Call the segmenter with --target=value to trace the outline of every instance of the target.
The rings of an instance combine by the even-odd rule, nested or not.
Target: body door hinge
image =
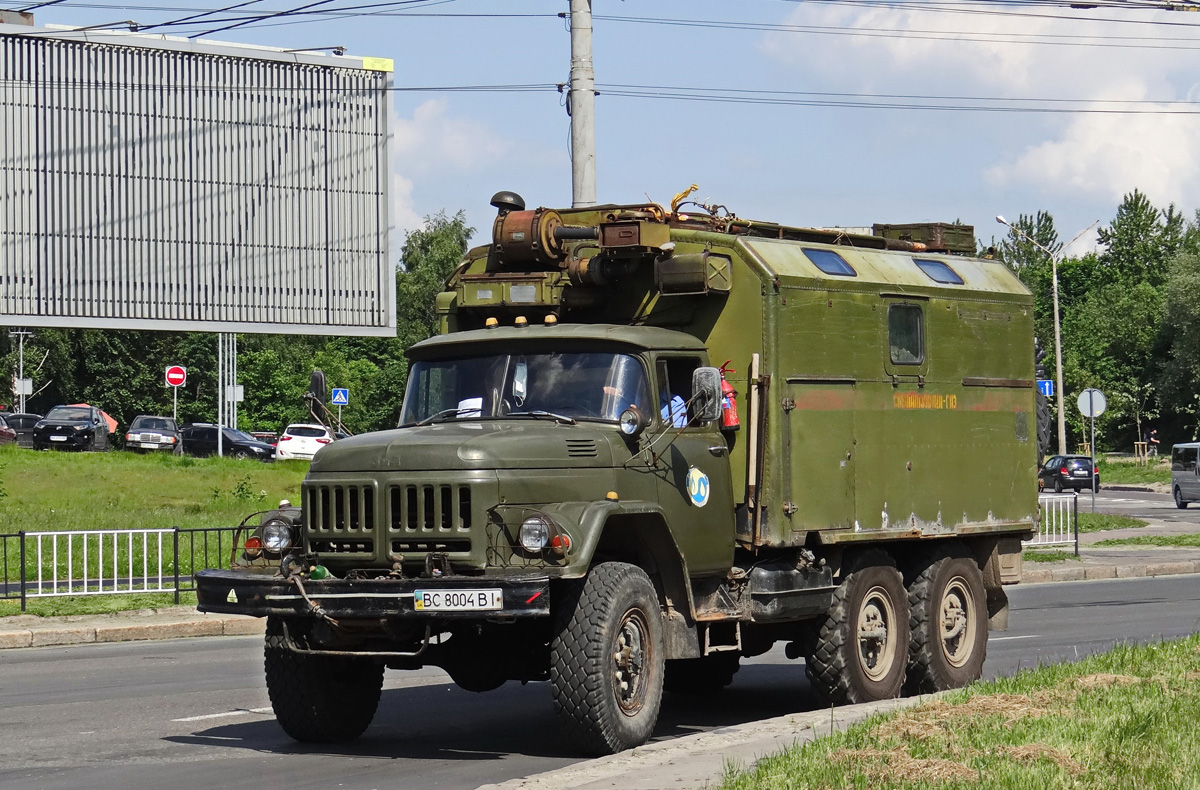
[[[781,404],[784,411],[790,411],[796,409],[796,402],[794,398],[787,397],[787,398],[782,399]]]

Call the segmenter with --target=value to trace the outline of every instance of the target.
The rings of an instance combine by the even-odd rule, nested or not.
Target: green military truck
[[[470,251],[436,301],[444,332],[415,346],[399,428],[340,440],[319,451],[302,486],[302,508],[276,511],[246,539],[235,568],[197,573],[200,610],[267,617],[266,680],[277,721],[295,739],[315,742],[354,739],[370,725],[380,697],[383,670],[440,666],[464,689],[483,692],[509,681],[549,680],[564,731],[582,751],[600,755],[637,746],[652,736],[663,692],[713,692],[730,683],[741,658],[762,654],[781,641],[829,704],[847,704],[962,686],[980,677],[989,629],[1007,626],[1005,585],[1020,580],[1021,542],[1037,526],[1033,298],[1003,264],[920,241],[920,226],[904,226],[904,238],[798,228],[739,219],[718,209],[690,215],[653,204],[527,211],[518,195],[499,193],[492,243]]]

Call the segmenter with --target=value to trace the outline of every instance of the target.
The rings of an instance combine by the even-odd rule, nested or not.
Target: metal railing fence
[[[175,602],[179,603],[181,593],[195,591],[193,572],[205,568],[229,568],[234,551],[238,527],[176,528],[167,529],[51,531],[35,531],[0,534],[0,600],[20,600],[22,612],[26,610],[28,600],[36,598],[155,593],[174,594]]]
[[[1024,542],[1025,547],[1034,547],[1064,545],[1073,545],[1075,555],[1079,556],[1078,501],[1078,493],[1070,494],[1044,494],[1039,496],[1040,520],[1037,534],[1030,540]]]

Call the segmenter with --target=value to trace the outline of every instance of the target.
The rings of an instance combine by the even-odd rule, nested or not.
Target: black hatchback
[[[226,427],[221,430],[221,450],[224,455],[237,459],[246,459],[251,458],[266,462],[274,460],[275,450],[272,446],[256,439],[243,431]],[[181,426],[180,433],[183,452],[190,455],[199,456],[215,455],[218,451],[218,441],[217,426],[210,423],[191,423]]]
[[[16,433],[16,442],[19,447],[34,448],[33,435],[34,426],[44,417],[40,414],[28,413],[5,413],[4,417],[7,423]]]
[[[1095,487],[1099,491],[1099,474],[1095,469],[1092,457],[1078,455],[1060,455],[1049,458],[1039,471],[1039,489],[1051,488],[1056,492],[1062,492],[1068,488],[1077,491],[1090,490],[1093,483],[1093,473],[1095,472]]]

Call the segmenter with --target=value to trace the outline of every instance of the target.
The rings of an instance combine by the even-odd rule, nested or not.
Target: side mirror
[[[721,375],[719,369],[712,367],[699,367],[693,373],[692,385],[693,399],[693,413],[698,421],[710,422],[717,420],[721,414],[722,397],[721,390]]]

